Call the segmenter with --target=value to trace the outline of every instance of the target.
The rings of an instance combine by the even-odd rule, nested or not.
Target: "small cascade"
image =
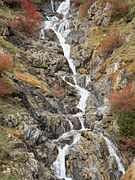
[[[58,155],[56,161],[54,162],[52,168],[55,172],[55,176],[60,179],[64,178],[66,180],[71,180],[71,178],[67,178],[66,175],[65,161],[65,157],[68,150],[69,146],[66,144],[62,150],[59,146],[58,149],[59,150]]]
[[[54,5],[54,0],[51,0],[51,7],[53,12],[55,12]]]
[[[86,89],[88,85],[89,85],[91,81],[89,76],[87,75],[81,75],[77,73],[76,68],[74,64],[74,60],[70,58],[70,46],[66,41],[65,37],[66,38],[70,31],[69,24],[69,23],[66,16],[68,15],[70,7],[70,0],[66,0],[61,3],[56,12],[63,15],[63,19],[62,20],[55,16],[51,17],[47,17],[49,21],[45,21],[44,26],[44,27],[41,32],[42,38],[46,39],[43,33],[45,29],[50,29],[54,31],[57,36],[59,40],[59,42],[63,50],[64,55],[68,62],[69,66],[72,71],[72,75],[73,83],[70,82],[65,79],[69,76],[64,75],[62,78],[65,82],[76,89],[78,94],[80,97],[77,107],[81,112],[78,113],[73,116],[79,117],[78,118],[81,124],[81,129],[79,130],[74,130],[73,124],[67,119],[69,123],[70,127],[70,131],[63,134],[57,139],[52,142],[57,143],[61,140],[65,140],[68,138],[73,137],[73,141],[70,145],[66,144],[63,148],[58,145],[58,155],[55,161],[52,166],[52,168],[54,171],[56,178],[60,179],[71,180],[73,180],[71,178],[67,178],[66,175],[65,158],[69,151],[81,138],[81,132],[84,131],[90,130],[85,128],[84,123],[84,117],[83,117],[85,113],[86,105],[87,100],[90,95],[90,92]],[[101,135],[105,141],[109,151],[110,155],[114,157],[115,158],[118,165],[119,171],[121,171],[124,175],[124,168],[117,154],[115,145],[102,135]],[[54,7],[53,0],[51,0],[52,10],[53,11],[54,11]],[[96,136],[98,135],[94,134],[92,131],[90,132]]]
[[[102,135],[101,134],[101,138],[102,136],[105,141],[108,148],[108,150],[110,154],[111,157],[112,155],[115,159],[117,163],[119,171],[120,171],[124,174],[125,174],[125,170],[121,161],[121,160],[117,154],[117,150],[118,151],[115,145],[106,137]]]
[[[70,126],[70,130],[73,130],[73,125],[69,119],[67,118],[66,118]]]
[[[58,154],[56,161],[53,163],[52,168],[55,172],[55,176],[60,179],[64,179],[63,178],[66,180],[72,180],[71,178],[67,178],[66,175],[65,160],[65,156],[67,155],[68,151],[69,147],[70,148],[80,140],[81,136],[80,134],[76,134],[74,137],[73,143],[70,145],[68,145],[66,144],[63,149],[59,147],[58,148],[59,151]]]
[[[57,13],[61,14],[65,16],[67,15],[70,9],[70,0],[67,0],[63,1],[60,5],[57,10]]]

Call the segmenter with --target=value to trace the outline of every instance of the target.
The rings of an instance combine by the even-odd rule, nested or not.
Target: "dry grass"
[[[122,180],[135,180],[135,164],[132,164],[127,170],[125,174],[122,178]]]
[[[33,76],[29,74],[23,73],[15,72],[16,77],[26,82],[41,88],[46,91],[48,91],[47,87],[44,82],[40,81]]]

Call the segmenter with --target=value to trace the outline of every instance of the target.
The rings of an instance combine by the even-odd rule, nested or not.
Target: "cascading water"
[[[81,125],[82,126],[80,130],[75,130],[73,129],[73,125],[68,119],[70,127],[70,131],[65,133],[60,137],[56,140],[54,140],[54,142],[58,142],[62,139],[64,139],[68,138],[72,136],[73,138],[73,143],[69,145],[67,143],[62,149],[59,145],[58,148],[58,154],[57,158],[53,164],[52,167],[55,173],[55,176],[60,179],[71,180],[71,178],[67,178],[66,176],[65,157],[67,154],[70,148],[75,144],[81,139],[81,131],[85,131],[89,130],[85,128],[83,115],[85,114],[86,102],[90,94],[90,92],[89,92],[85,89],[91,81],[90,82],[90,77],[86,75],[81,75],[77,74],[73,59],[70,58],[70,45],[66,42],[65,38],[66,38],[70,31],[69,27],[69,23],[66,17],[69,12],[70,6],[70,0],[66,0],[61,3],[56,12],[63,15],[63,19],[61,20],[55,16],[51,17],[48,17],[48,21],[45,21],[44,26],[44,27],[41,31],[42,39],[45,38],[44,33],[43,34],[44,29],[52,29],[58,37],[59,41],[64,53],[64,55],[68,62],[73,74],[72,76],[73,78],[73,84],[69,82],[66,79],[66,75],[61,78],[65,81],[71,86],[75,88],[80,96],[80,99],[77,108],[81,110],[81,112],[73,116],[75,116],[79,118]],[[118,156],[116,152],[116,148],[112,142],[108,139],[102,135],[101,136],[105,141],[109,151],[110,155],[110,156],[114,156],[116,161],[118,165],[119,171],[123,171],[123,175],[125,173],[124,168],[119,157]],[[53,12],[54,10],[54,5],[53,0],[51,0],[52,10]],[[82,80],[83,78],[83,82],[82,84]]]

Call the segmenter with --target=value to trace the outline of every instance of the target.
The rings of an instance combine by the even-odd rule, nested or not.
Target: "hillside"
[[[36,0],[23,0],[24,5],[21,5],[21,0],[1,0],[0,3],[0,125],[0,180],[53,180],[64,179],[83,180],[96,179],[103,180],[114,179],[133,180],[135,177],[134,172],[135,140],[135,47],[135,4],[134,0],[85,0],[81,1],[77,0],[72,0],[70,6],[70,11],[66,13],[67,9],[62,10],[59,8],[62,1]],[[60,151],[65,153],[63,167],[57,164],[65,173],[58,172],[56,164]],[[115,156],[111,156],[107,142],[112,143],[117,155],[121,161]],[[43,21],[48,22],[54,15],[55,17],[50,26],[56,25],[54,29],[47,29]],[[69,61],[72,59],[71,63],[68,62],[68,48],[64,51],[62,44],[71,46],[71,50]],[[67,19],[65,27],[61,25],[61,29],[57,32],[57,27]],[[85,99],[85,96],[81,95],[82,90],[88,96],[85,102],[80,98]],[[123,171],[123,167],[127,170],[126,175],[122,175]],[[70,32],[68,32],[68,23],[69,21]],[[66,0],[64,5],[68,5],[68,0]],[[66,41],[60,41],[62,38]],[[81,103],[80,107],[76,105]]]

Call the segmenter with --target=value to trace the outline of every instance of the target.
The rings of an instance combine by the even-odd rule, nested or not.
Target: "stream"
[[[79,130],[74,130],[74,127],[72,123],[67,119],[69,123],[70,127],[70,131],[66,132],[61,136],[57,139],[53,140],[54,143],[58,143],[61,139],[65,139],[65,140],[70,137],[73,137],[73,142],[69,145],[70,144],[66,144],[63,148],[59,144],[57,145],[58,149],[58,154],[56,159],[52,165],[51,167],[54,172],[55,177],[59,179],[72,180],[72,178],[67,177],[66,174],[65,158],[71,148],[82,138],[81,136],[81,132],[84,131],[91,131],[91,134],[94,134],[94,136],[98,136],[89,129],[86,129],[84,125],[84,116],[86,107],[86,103],[88,98],[91,94],[86,88],[91,82],[90,76],[88,75],[83,75],[84,77],[78,73],[77,72],[74,64],[74,60],[70,57],[70,45],[66,42],[66,38],[67,36],[70,32],[70,24],[69,26],[70,21],[68,20],[68,16],[70,8],[70,0],[65,0],[60,4],[56,11],[57,13],[62,15],[63,16],[62,20],[55,16],[49,17],[47,17],[49,21],[45,21],[43,29],[41,31],[41,36],[45,41],[45,37],[44,30],[49,29],[53,30],[57,36],[59,40],[59,42],[63,50],[64,55],[68,62],[69,66],[72,71],[72,73],[73,83],[67,81],[66,79],[67,75],[63,75],[62,79],[70,86],[76,89],[77,92],[80,97],[77,107],[80,111],[80,112],[72,116],[77,116],[81,124],[81,129]],[[114,158],[117,164],[118,168],[118,170],[122,172],[124,175],[125,171],[125,170],[123,165],[121,161],[121,157],[118,156],[118,151],[115,145],[106,137],[101,133],[101,136],[104,140],[108,149],[110,156]],[[53,0],[51,0],[51,5],[53,13],[55,11],[54,4]],[[85,78],[85,84],[80,81]]]

